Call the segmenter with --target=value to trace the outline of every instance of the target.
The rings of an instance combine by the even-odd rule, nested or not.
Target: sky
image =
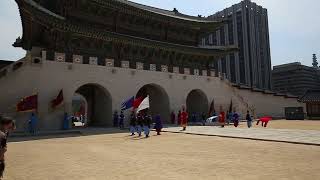
[[[251,0],[268,9],[269,17],[269,26],[271,47],[272,65],[276,65],[298,61],[303,64],[311,66],[312,62],[312,54],[317,54],[320,60],[320,13],[318,13],[320,5],[320,0]],[[1,26],[0,31],[0,59],[5,60],[18,60],[25,55],[25,51],[20,48],[15,48],[11,46],[17,37],[22,36],[22,30],[19,12],[16,4],[14,0],[0,0],[0,22]],[[134,0],[132,1],[160,8],[171,10],[176,7],[181,13],[191,15],[199,15],[208,16],[216,12],[240,2],[240,0]]]

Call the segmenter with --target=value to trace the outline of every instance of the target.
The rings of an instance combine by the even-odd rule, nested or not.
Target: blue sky
[[[318,13],[320,5],[320,0],[253,0],[254,2],[267,8],[269,13],[269,22],[272,60],[272,64],[276,65],[290,62],[299,61],[306,65],[311,65],[312,61],[312,54],[317,53],[320,60],[320,13]],[[0,0],[0,21],[1,25],[0,32],[0,59],[9,60],[17,60],[25,55],[25,51],[19,48],[12,47],[12,44],[18,36],[22,36],[20,18],[17,6],[14,0]],[[191,15],[196,15],[200,14],[206,16],[210,15],[234,4],[240,2],[240,0],[133,0],[136,2],[157,7],[172,10],[175,6],[180,12]]]

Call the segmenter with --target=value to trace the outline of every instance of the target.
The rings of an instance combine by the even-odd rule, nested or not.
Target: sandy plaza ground
[[[293,144],[236,139],[180,134],[164,133],[160,136],[155,136],[153,131],[151,138],[147,139],[128,136],[128,133],[121,133],[48,139],[12,142],[8,144],[7,167],[4,180],[59,180],[63,179],[72,180],[103,180],[107,179],[128,180],[148,179],[159,180],[175,179],[180,180],[208,179],[227,180],[259,180],[279,179],[298,180],[317,180],[320,176],[320,146],[301,145]],[[271,123],[270,128],[282,122],[277,123]],[[294,124],[289,127],[296,127]],[[295,124],[298,122],[290,122]]]

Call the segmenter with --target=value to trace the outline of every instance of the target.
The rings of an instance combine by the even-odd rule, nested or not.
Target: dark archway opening
[[[160,115],[163,123],[169,123],[170,121],[170,107],[169,98],[167,94],[164,89],[160,86],[155,84],[150,84],[143,86],[138,92],[136,98],[141,97],[146,98],[149,94],[150,107],[148,111],[149,114],[153,117],[158,114]]]
[[[95,84],[86,84],[77,89],[73,98],[72,107],[73,105],[73,111],[79,110],[78,111],[78,116],[81,115],[85,118],[84,122],[86,126],[112,127],[112,100],[111,96],[107,90],[103,87],[99,85]]]
[[[198,89],[197,90],[193,90],[188,94],[186,103],[187,107],[187,111],[189,114],[189,118],[192,118],[192,115],[195,115],[198,121],[203,113],[204,114],[207,115],[208,113],[209,104],[208,101],[207,97],[203,91]]]

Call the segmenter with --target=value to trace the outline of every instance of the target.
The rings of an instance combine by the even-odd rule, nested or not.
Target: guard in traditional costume
[[[233,118],[234,126],[237,127],[238,127],[240,119],[239,121],[239,117],[240,118],[238,113],[237,113],[235,110],[233,114]]]
[[[133,111],[130,118],[130,128],[131,136],[134,136],[135,135],[136,125],[136,117]]]
[[[156,115],[155,120],[155,125],[154,129],[156,130],[157,134],[157,135],[161,135],[161,131],[163,127],[160,115]]]
[[[143,122],[143,127],[144,133],[146,138],[148,138],[150,133],[151,116],[146,114],[144,117]]]
[[[35,114],[35,113],[32,112],[31,115],[29,122],[29,130],[30,134],[36,134],[36,131],[38,119]]]
[[[224,128],[225,124],[225,112],[223,111],[221,111],[219,117],[219,122],[222,128]]]
[[[142,131],[142,130],[144,118],[141,112],[139,112],[136,119],[137,120],[136,123],[136,129],[139,136],[140,138]]]
[[[183,128],[182,131],[185,131],[187,126],[188,120],[188,113],[186,112],[184,106],[183,109],[181,113],[180,119],[182,128]]]

